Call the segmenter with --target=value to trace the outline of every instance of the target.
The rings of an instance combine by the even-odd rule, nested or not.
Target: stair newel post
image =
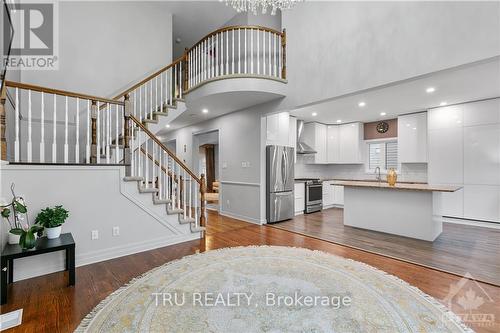
[[[282,37],[281,41],[282,55],[282,79],[286,79],[286,29],[283,29]]]
[[[7,154],[6,133],[6,113],[5,109],[6,95],[6,88],[5,81],[0,92],[0,160],[6,161],[7,159]],[[2,83],[4,79],[2,75]]]
[[[207,188],[205,176],[204,174],[201,174],[200,181],[200,226],[202,226],[202,227],[206,225],[206,215],[205,198],[206,188]]]
[[[89,161],[93,164],[97,164],[97,154],[99,153],[97,150],[97,122],[98,110],[97,101],[93,100],[91,102],[91,161]]]
[[[126,176],[132,176],[131,160],[132,154],[130,147],[130,118],[132,114],[132,107],[129,94],[124,95],[124,130],[123,134],[124,140],[123,144],[124,146],[124,158],[125,170]]]
[[[183,88],[184,94],[188,89],[188,80],[189,70],[188,65],[189,61],[188,48],[185,48],[184,53],[184,60],[183,58],[184,63],[183,70],[184,68],[183,79]]]

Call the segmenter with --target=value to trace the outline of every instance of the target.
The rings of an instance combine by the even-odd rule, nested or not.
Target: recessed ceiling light
[[[170,124],[168,124],[167,123],[166,128],[170,128]]]
[[[318,113],[314,112],[312,114],[313,118],[315,116],[317,116],[317,114]]]
[[[339,119],[335,121],[338,123],[341,123],[343,121]]]
[[[448,102],[444,101],[440,103],[440,106],[445,106],[448,104],[446,103]]]
[[[436,89],[433,87],[428,87],[426,90],[427,93],[431,93],[435,92]]]
[[[208,113],[208,109],[204,108],[206,109],[202,109],[202,113],[206,113],[204,114]]]
[[[359,107],[363,107],[367,104],[366,103],[362,101],[363,102],[359,102],[358,105]]]
[[[386,114],[386,112],[382,112],[381,111],[380,116],[385,116]]]

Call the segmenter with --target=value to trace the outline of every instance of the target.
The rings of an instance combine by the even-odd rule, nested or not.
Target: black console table
[[[49,239],[45,237],[38,238],[36,242],[36,246],[32,249],[24,250],[18,245],[7,244],[1,254],[1,304],[5,304],[7,301],[7,284],[13,283],[13,277],[14,259],[32,256],[47,253],[65,250],[66,252],[66,261],[65,270],[69,272],[69,285],[75,285],[75,243],[71,233],[63,233],[56,239]]]

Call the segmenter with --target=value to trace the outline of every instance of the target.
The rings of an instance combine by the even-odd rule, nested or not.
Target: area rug
[[[97,306],[81,323],[75,332],[300,332],[473,332],[452,313],[434,299],[403,281],[365,264],[325,253],[299,248],[267,246],[227,248],[189,256],[159,267],[132,281],[112,294]]]

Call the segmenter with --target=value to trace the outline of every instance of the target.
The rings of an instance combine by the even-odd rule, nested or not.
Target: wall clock
[[[378,133],[382,133],[382,134],[387,132],[389,128],[389,126],[387,122],[382,122],[384,121],[377,123],[376,129]]]

